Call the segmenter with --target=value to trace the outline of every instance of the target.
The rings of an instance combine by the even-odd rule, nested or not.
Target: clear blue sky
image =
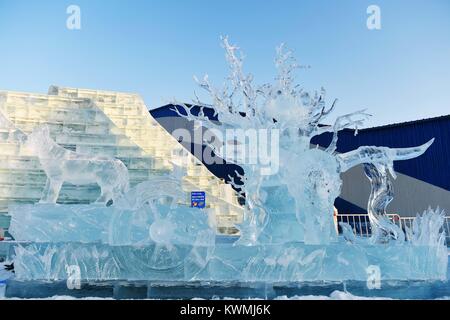
[[[263,0],[159,0],[114,0],[56,0],[52,1],[0,0],[0,90],[46,92],[50,84],[66,86],[134,92],[141,94],[150,108],[158,107],[175,97],[179,100],[191,99],[195,85],[191,76],[208,74],[220,85],[227,72],[224,56],[219,40],[220,35],[227,35],[245,51],[247,58],[246,70],[252,72],[260,83],[269,82],[274,76],[274,48],[283,41],[293,48],[300,62],[313,68],[299,73],[299,82],[309,89],[319,89],[322,85],[328,90],[330,100],[335,97],[340,99],[339,114],[367,107],[374,116],[368,125],[376,125],[450,114],[450,0],[444,0],[313,0],[307,1]],[[66,29],[66,7],[71,4],[80,5],[82,13],[82,28],[79,32]],[[369,4],[379,4],[382,15],[382,31],[369,31],[366,27],[366,10]]]

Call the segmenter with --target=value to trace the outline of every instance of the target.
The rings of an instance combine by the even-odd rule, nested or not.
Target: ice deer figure
[[[115,201],[129,190],[129,177],[127,168],[120,160],[104,157],[80,154],[66,149],[58,145],[50,136],[49,128],[46,126],[42,126],[35,129],[26,139],[25,146],[31,150],[35,156],[37,156],[41,165],[47,176],[47,180],[42,199],[41,198],[40,203],[56,203],[62,186],[64,182],[71,183],[75,185],[85,185],[93,183],[97,183],[101,190],[101,196],[97,199],[97,203],[108,204],[111,200]]]

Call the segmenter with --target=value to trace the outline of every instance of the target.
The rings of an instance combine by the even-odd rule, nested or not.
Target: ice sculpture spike
[[[219,122],[210,121],[201,110],[199,118],[208,126],[219,130],[234,129],[277,129],[280,134],[280,172],[271,176],[263,176],[259,165],[243,164],[244,176],[238,173],[232,183],[245,198],[245,218],[239,228],[242,237],[235,243],[222,243],[216,239],[214,222],[207,215],[208,211],[181,206],[182,186],[179,177],[154,177],[132,189],[111,206],[49,205],[20,206],[13,208],[12,233],[18,241],[34,239],[35,243],[21,243],[16,249],[15,265],[16,277],[23,280],[55,280],[68,278],[61,265],[80,265],[82,279],[107,280],[183,281],[256,282],[281,283],[285,282],[367,280],[367,267],[377,265],[382,271],[382,280],[426,280],[446,278],[448,255],[441,229],[444,220],[441,212],[429,210],[416,220],[412,230],[407,230],[407,236],[386,217],[385,210],[393,196],[390,174],[395,178],[394,161],[405,160],[422,155],[432,144],[433,140],[422,146],[403,149],[367,146],[344,154],[335,154],[340,129],[361,127],[368,115],[364,110],[339,117],[333,127],[321,124],[336,106],[326,107],[325,89],[310,94],[294,84],[293,72],[297,67],[291,52],[282,47],[278,48],[276,64],[279,73],[274,84],[254,87],[252,76],[243,73],[243,61],[236,47],[224,37],[223,42],[231,72],[228,85],[222,90],[215,90],[206,76],[199,85],[211,95],[212,104],[195,103],[202,109],[211,106],[216,110]],[[333,205],[341,190],[343,172],[359,164],[366,164],[366,171],[373,187],[368,209],[375,231],[372,239],[356,236],[350,225],[343,225],[344,237],[338,236],[333,219]],[[53,147],[63,155],[72,155],[51,141],[44,130],[34,132],[36,149],[48,163],[48,168],[57,172],[56,155],[49,159]],[[311,138],[325,132],[334,133],[328,149],[311,148]],[[195,119],[187,106],[182,105],[179,114],[191,120]],[[76,161],[72,175],[77,176],[79,168]],[[59,163],[67,165],[64,157]],[[112,172],[108,177],[118,177]]]
[[[39,159],[41,165],[47,176],[47,180],[43,195],[40,203],[56,203],[62,186],[65,181],[77,185],[84,185],[93,183],[97,183],[101,189],[101,196],[97,199],[97,203],[107,204],[111,200],[116,201],[120,196],[125,194],[129,188],[129,182],[128,169],[120,160],[104,157],[85,155],[68,150],[60,146],[50,137],[48,126],[42,126],[34,129],[32,133],[28,135],[25,144]]]

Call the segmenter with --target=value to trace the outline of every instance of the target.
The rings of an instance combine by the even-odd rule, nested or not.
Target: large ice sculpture
[[[47,176],[47,180],[43,196],[40,203],[56,203],[62,186],[64,182],[71,183],[75,185],[81,185],[97,183],[101,189],[101,195],[96,202],[106,204],[111,200],[115,201],[121,195],[128,191],[129,187],[129,183],[128,170],[120,160],[103,157],[80,154],[66,149],[60,146],[50,137],[49,128],[45,126],[35,128],[32,133],[27,137],[25,146],[31,150],[35,156],[37,156],[41,165]]]
[[[433,140],[419,147],[396,149],[368,146],[343,154],[336,153],[339,130],[352,127],[358,129],[369,115],[361,111],[339,117],[331,127],[321,124],[334,109],[336,102],[328,109],[325,104],[325,90],[311,94],[294,85],[293,73],[297,66],[290,52],[279,47],[276,62],[278,75],[275,83],[257,87],[253,86],[253,78],[243,72],[243,61],[238,55],[238,49],[224,38],[224,46],[231,69],[230,84],[222,90],[215,89],[206,77],[199,84],[212,96],[212,105],[195,100],[202,110],[197,118],[193,116],[189,107],[185,105],[177,113],[191,120],[203,120],[205,125],[222,133],[227,129],[256,129],[280,134],[270,148],[280,148],[278,168],[278,172],[267,171],[265,159],[254,160],[255,154],[250,154],[251,161],[239,163],[246,173],[232,182],[246,200],[244,222],[239,227],[242,237],[233,244],[216,242],[214,221],[207,211],[188,208],[182,205],[184,196],[177,176],[154,177],[115,198],[112,206],[96,205],[85,206],[48,204],[12,207],[11,233],[18,240],[29,241],[15,247],[16,278],[27,280],[58,280],[67,279],[66,266],[80,266],[81,278],[87,280],[135,280],[164,281],[273,282],[366,280],[368,267],[380,267],[381,280],[433,280],[446,278],[448,257],[443,230],[443,213],[429,210],[415,220],[412,229],[402,230],[387,218],[386,209],[393,195],[389,176],[395,177],[393,162],[421,156],[431,146]],[[342,182],[340,174],[359,164],[364,164],[372,189],[368,206],[372,234],[370,238],[357,237],[349,225],[342,224],[343,236],[337,235],[333,219],[333,203],[339,195]],[[311,146],[311,138],[326,132],[332,132],[331,144],[324,150]],[[68,154],[50,141],[44,131],[36,133],[35,147],[44,159],[48,157],[44,147],[38,146],[40,141],[45,141],[63,154]],[[211,121],[203,111],[205,107],[214,107],[219,121]],[[216,145],[211,147],[229,161],[233,161],[232,155]],[[247,145],[247,138],[238,136],[233,143]],[[115,182],[119,173],[113,170],[108,176]],[[55,170],[54,161],[48,161],[48,168]]]
[[[365,164],[389,168],[394,177],[393,162],[415,158],[423,154],[434,141],[431,141],[419,147],[403,149],[393,149],[382,147],[363,147],[345,154],[336,154],[338,132],[346,128],[354,127],[356,131],[369,116],[364,110],[338,117],[332,127],[321,124],[335,108],[337,100],[327,109],[325,89],[311,94],[294,83],[294,73],[298,66],[291,52],[282,45],[277,50],[276,66],[278,73],[275,83],[255,87],[252,75],[246,75],[243,70],[243,60],[237,47],[229,43],[228,39],[224,37],[223,42],[231,72],[228,84],[222,89],[216,89],[209,81],[207,76],[198,84],[211,95],[212,105],[198,100],[193,101],[202,109],[212,107],[216,111],[218,121],[212,121],[201,111],[199,117],[192,116],[188,107],[181,104],[185,112],[176,111],[183,117],[192,120],[200,118],[207,127],[220,132],[223,137],[228,136],[225,131],[231,129],[280,132],[279,142],[280,156],[279,171],[268,175],[263,172],[262,164],[266,159],[258,159],[260,163],[242,161],[228,152],[222,153],[216,145],[212,147],[230,162],[238,163],[246,171],[244,176],[237,174],[244,186],[235,183],[235,188],[241,188],[241,194],[246,200],[244,223],[240,226],[241,234],[240,243],[255,244],[269,222],[277,218],[267,216],[267,205],[264,200],[266,196],[263,190],[264,185],[285,184],[295,203],[295,212],[298,225],[298,231],[306,244],[328,244],[338,240],[333,219],[333,206],[336,199],[340,194],[342,182],[340,175],[356,165]],[[334,134],[331,143],[325,150],[311,147],[311,138],[328,132]],[[237,144],[248,146],[246,150],[250,150],[250,157],[260,156],[245,135],[235,137]],[[373,228],[383,227],[379,224],[380,217],[372,214]],[[279,147],[270,140],[268,149]]]

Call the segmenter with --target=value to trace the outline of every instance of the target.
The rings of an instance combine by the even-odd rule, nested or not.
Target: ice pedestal
[[[364,281],[368,279],[369,266],[379,267],[381,280],[446,280],[447,261],[435,252],[438,248],[408,245],[397,247],[390,247],[379,245],[370,246],[348,245],[342,243],[326,246],[306,245],[302,243],[289,243],[282,245],[258,246],[234,246],[230,244],[219,244],[212,246],[175,245],[171,248],[161,247],[155,244],[140,247],[132,246],[111,246],[99,244],[61,243],[23,244],[16,248],[15,268],[17,280],[43,280],[50,281],[68,279],[67,266],[79,266],[81,280],[95,280],[164,281],[171,282],[175,281],[264,282],[339,281],[353,280]]]
[[[371,244],[363,239],[350,243],[348,238],[340,237],[337,242],[327,245],[308,245],[300,241],[282,241],[281,227],[289,224],[290,215],[279,213],[271,216],[272,220],[263,234],[267,235],[267,242],[251,246],[243,246],[232,243],[216,243],[214,230],[208,222],[208,215],[197,209],[174,207],[159,204],[156,209],[162,215],[159,220],[145,207],[126,210],[113,207],[73,205],[29,205],[13,207],[11,231],[16,240],[31,242],[16,246],[14,259],[16,276],[19,280],[64,280],[69,277],[68,268],[72,266],[79,268],[81,280],[179,281],[256,282],[281,282],[367,280],[369,267],[374,266],[380,269],[380,280],[438,280],[446,278],[447,266],[447,249],[438,238],[433,246],[426,241],[406,242],[395,245]],[[422,221],[428,226],[430,221],[426,216]]]
[[[215,237],[215,231],[209,224],[209,216],[204,210],[176,207],[159,203],[153,203],[140,206],[136,209],[124,209],[115,206],[107,207],[99,205],[53,205],[49,204],[16,206],[11,208],[12,219],[10,230],[15,239],[27,242],[16,246],[14,259],[17,278],[23,280],[51,280],[66,279],[69,275],[68,268],[79,268],[82,279],[93,280],[110,280],[114,279],[129,280],[158,279],[183,279],[190,273],[194,274],[203,268],[209,248],[213,248]]]
[[[63,242],[98,243],[113,245],[133,245],[140,246],[148,244],[199,244],[208,245],[214,242],[215,232],[209,225],[209,217],[207,212],[197,209],[182,207],[172,207],[161,204],[155,204],[153,208],[147,207],[139,207],[139,209],[122,209],[114,206],[108,207],[101,205],[69,205],[37,204],[35,205],[25,205],[11,206],[10,210],[11,218],[10,232],[16,240],[40,243]]]
[[[48,281],[65,280],[69,278],[68,267],[74,267],[79,268],[81,280],[97,281],[114,280],[121,280],[136,281],[140,280],[171,281],[178,281],[194,278],[197,273],[204,268],[208,247],[181,245],[176,245],[172,247],[165,247],[157,244],[142,246],[110,246],[101,244],[62,243],[40,244],[34,243],[16,247],[15,267],[16,279],[21,280],[39,280]]]

